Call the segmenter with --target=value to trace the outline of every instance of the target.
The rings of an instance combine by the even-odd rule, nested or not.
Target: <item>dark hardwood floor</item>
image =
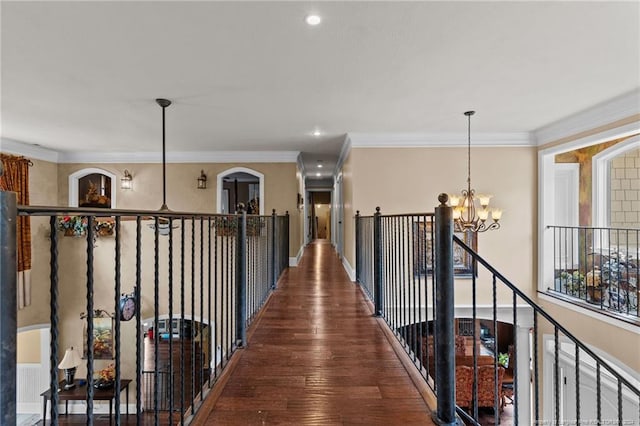
[[[334,250],[328,242],[319,241],[308,246],[299,267],[289,269],[269,303],[218,400],[207,418],[206,424],[227,425],[350,425],[356,424],[379,425],[431,425],[430,412],[379,326],[360,291],[348,278]]]

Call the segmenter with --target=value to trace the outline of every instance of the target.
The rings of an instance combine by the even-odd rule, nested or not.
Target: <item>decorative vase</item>
[[[604,288],[602,287],[589,286],[588,288],[587,286],[588,301],[600,304],[602,300],[603,296],[603,292]]]

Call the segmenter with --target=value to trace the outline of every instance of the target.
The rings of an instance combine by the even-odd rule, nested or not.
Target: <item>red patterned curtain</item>
[[[31,284],[30,280],[31,264],[31,240],[30,217],[20,216],[17,221],[17,255],[18,287],[17,291],[18,295],[18,308],[21,309],[31,304]],[[3,172],[0,178],[0,190],[16,192],[18,204],[25,205],[29,205],[29,168],[31,161],[21,156],[16,156],[4,154],[0,154]]]

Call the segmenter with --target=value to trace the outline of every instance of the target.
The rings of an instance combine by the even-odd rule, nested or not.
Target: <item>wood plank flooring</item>
[[[348,278],[334,250],[328,242],[320,240],[307,247],[300,266],[289,269],[273,295],[226,385],[205,424],[228,425],[431,425],[430,412],[384,335],[360,291]]]

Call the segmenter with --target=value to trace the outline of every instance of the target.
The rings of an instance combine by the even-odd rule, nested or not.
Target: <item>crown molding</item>
[[[593,129],[640,114],[640,88],[634,90],[602,103],[540,128],[533,132],[533,136],[536,143],[539,146],[545,145],[576,134]]]
[[[293,151],[197,151],[191,152],[167,152],[166,157],[167,163],[296,163],[299,152]],[[86,152],[82,153],[74,152],[62,152],[59,159],[59,163],[162,163],[162,154],[158,152]]]
[[[306,171],[302,157],[302,153],[300,153],[297,157],[296,161],[297,163],[298,170],[299,170],[302,176],[304,176],[306,175]]]
[[[358,133],[349,133],[350,147],[381,148],[416,148],[427,147],[431,148],[440,147],[466,147],[468,143],[468,135],[459,133],[430,133],[418,134],[414,133],[400,134],[380,134]],[[528,147],[535,146],[529,132],[514,132],[512,133],[484,133],[474,134],[472,138],[472,145],[475,147]]]
[[[344,139],[335,169],[333,174],[335,178],[338,176],[343,165],[350,152],[352,145],[350,134],[346,134]]]
[[[115,163],[162,163],[162,156],[161,152],[81,152],[57,151],[5,138],[0,138],[0,152],[26,156],[30,158],[57,163],[100,163],[104,164]],[[297,163],[300,152],[296,151],[190,151],[181,152],[167,152],[166,157],[167,163]]]
[[[21,142],[6,138],[0,138],[0,152],[17,155],[21,155],[33,159],[47,161],[55,163],[59,162],[59,153],[56,151],[41,147],[36,145],[23,143]]]

